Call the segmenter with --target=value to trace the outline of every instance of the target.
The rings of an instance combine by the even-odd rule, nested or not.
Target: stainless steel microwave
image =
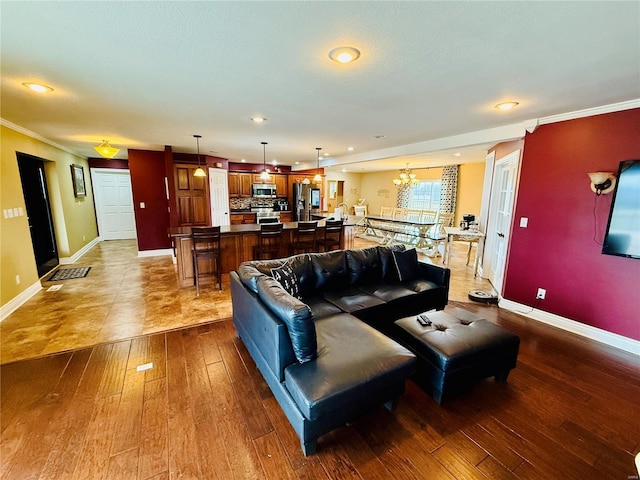
[[[266,184],[252,184],[252,197],[257,198],[277,198],[276,189],[276,184],[270,184],[264,183]]]

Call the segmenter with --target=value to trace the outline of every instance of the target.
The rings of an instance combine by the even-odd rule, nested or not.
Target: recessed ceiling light
[[[332,49],[329,53],[329,58],[339,63],[349,63],[354,61],[358,59],[360,55],[360,51],[353,47],[339,47]]]
[[[324,153],[323,156],[327,157],[330,156],[330,153],[326,152],[328,153]]]
[[[246,161],[246,159],[242,158],[241,161],[243,163],[247,162]]]
[[[293,162],[296,164],[294,165],[298,165],[301,163],[298,161]]]
[[[344,173],[346,173],[347,170],[345,169],[347,168],[343,168],[342,171]]]
[[[39,93],[43,93],[51,91],[54,89],[46,85],[36,83],[24,82],[23,85],[28,88],[34,91]]]
[[[346,150],[350,151],[354,151],[356,149],[352,146],[350,146],[346,148],[348,149]]]
[[[264,117],[258,116],[253,116],[255,117],[251,117],[251,120],[256,123],[262,123],[268,120]]]
[[[519,105],[519,102],[512,101],[510,102],[505,102],[497,104],[494,108],[496,108],[500,110],[505,111],[509,110]]]
[[[459,156],[463,155],[459,152],[455,152],[457,153],[453,153],[453,156],[457,157],[461,157]]]

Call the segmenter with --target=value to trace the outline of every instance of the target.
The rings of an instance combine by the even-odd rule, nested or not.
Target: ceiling
[[[541,118],[640,98],[640,2],[173,2],[20,2],[2,2],[1,29],[1,119],[33,132],[73,152],[90,157],[97,156],[92,148],[103,139],[122,149],[116,158],[126,158],[126,148],[161,150],[168,144],[177,152],[196,153],[194,134],[201,134],[200,152],[236,161],[263,162],[262,140],[267,142],[266,158],[301,169],[316,166],[316,147],[323,147],[322,165],[356,172],[401,168],[406,163],[415,168],[484,160],[487,148],[500,141],[522,137],[526,127]],[[327,58],[330,49],[344,44],[361,50],[361,57],[353,64],[341,65]],[[55,89],[47,94],[35,94],[21,84],[28,81],[43,83]],[[495,103],[516,100],[520,105],[508,112],[496,110]],[[256,114],[268,118],[260,125],[249,120]]]

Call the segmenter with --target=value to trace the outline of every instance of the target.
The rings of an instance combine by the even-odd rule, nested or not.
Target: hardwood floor
[[[36,299],[23,307],[33,313],[15,312],[23,323],[12,331],[29,353],[21,354],[16,346],[1,369],[1,405],[0,478],[217,479],[277,478],[448,479],[619,479],[636,478],[633,455],[640,448],[638,403],[640,384],[638,357],[493,307],[463,301],[469,286],[460,277],[482,286],[464,267],[453,269],[457,286],[453,305],[472,310],[521,336],[518,364],[505,384],[486,380],[440,407],[410,380],[397,409],[391,412],[381,407],[362,418],[321,438],[315,456],[303,457],[297,437],[229,321],[228,301],[212,287],[197,300],[193,291],[160,290],[160,284],[171,284],[171,266],[158,259],[138,259],[119,253],[121,246],[101,245],[87,265],[101,281],[86,290],[79,280],[66,281],[61,292],[69,292],[64,301]],[[128,332],[108,320],[116,316],[126,325],[137,319],[141,333],[114,339]],[[65,333],[93,323],[96,337],[69,333],[69,343],[64,345]],[[33,321],[39,337],[29,340],[28,321]],[[44,317],[63,318],[57,322],[48,327]],[[136,367],[150,363],[154,367],[140,372]],[[2,330],[3,362],[7,334]],[[50,336],[62,351],[47,354],[55,349]],[[198,325],[179,328],[189,320]]]

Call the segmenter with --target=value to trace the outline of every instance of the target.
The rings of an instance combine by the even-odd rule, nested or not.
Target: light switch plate
[[[521,217],[520,220],[520,227],[523,228],[527,228],[528,224],[528,217]]]

